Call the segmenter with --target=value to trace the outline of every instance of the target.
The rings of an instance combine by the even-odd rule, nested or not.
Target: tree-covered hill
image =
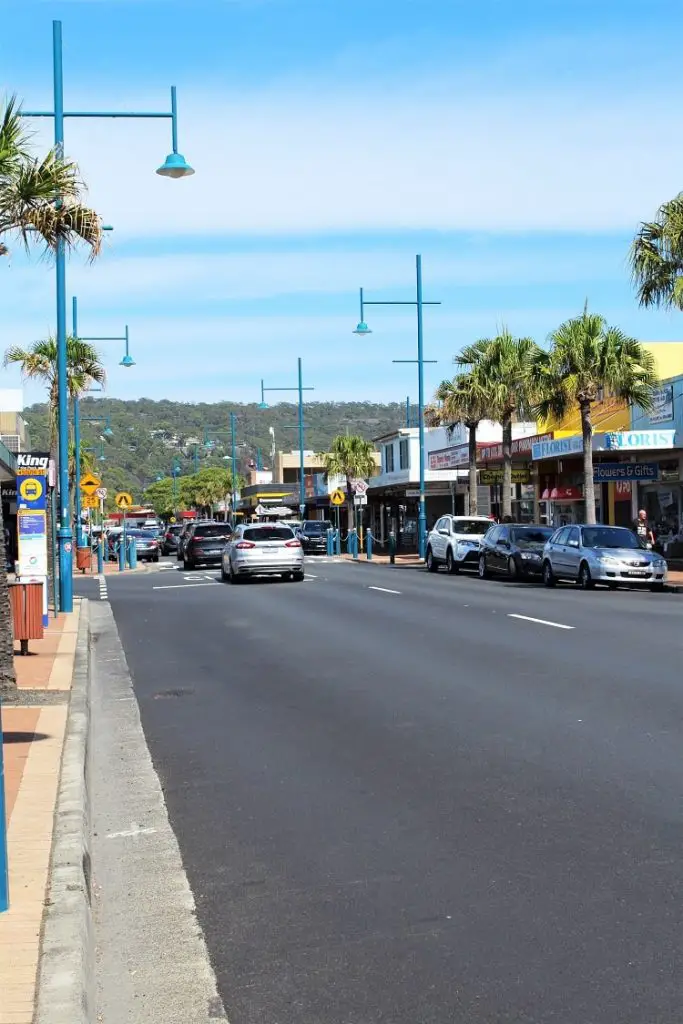
[[[298,446],[297,405],[283,402],[262,411],[257,404],[191,403],[144,399],[125,401],[108,398],[86,398],[81,403],[83,445],[94,447],[95,468],[109,489],[130,491],[138,501],[144,488],[159,477],[170,475],[174,459],[178,459],[182,475],[194,472],[196,449],[198,466],[226,466],[225,455],[230,453],[229,423],[231,411],[236,413],[239,471],[243,473],[260,448],[264,467],[270,468],[273,439],[269,428],[273,429],[276,450],[294,451]],[[385,405],[366,402],[319,403],[307,401],[305,406],[306,450],[326,451],[334,436],[347,431],[371,439],[405,423],[405,407],[397,403]],[[24,415],[29,425],[32,446],[35,450],[48,448],[48,406],[41,404],[26,408]],[[101,440],[104,423],[87,423],[86,418],[92,416],[108,417],[113,434]],[[209,450],[204,446],[205,436],[214,444]]]

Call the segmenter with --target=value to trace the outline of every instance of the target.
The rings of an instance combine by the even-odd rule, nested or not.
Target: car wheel
[[[304,582],[304,572],[294,572],[290,578],[295,582]]]
[[[659,583],[654,583],[650,585],[651,592],[656,593],[660,593],[664,592],[664,583],[658,582]]]
[[[236,574],[233,569],[232,565],[230,565],[229,575],[229,579],[231,584],[235,585],[241,582],[241,577]]]
[[[459,573],[460,569],[459,565],[455,561],[453,557],[453,553],[451,548],[449,547],[446,558],[446,569],[448,574],[455,574]]]
[[[160,558],[159,554],[156,554],[153,559],[154,562],[157,563],[159,562]]]
[[[478,565],[478,575],[480,579],[487,579],[488,573],[485,557],[482,555],[480,555]]]
[[[434,558],[433,553],[431,547],[427,548],[426,561],[426,567],[429,572],[434,573],[438,570],[438,566]]]
[[[586,590],[594,589],[594,582],[591,576],[589,566],[584,562],[580,565],[578,581],[581,589]]]
[[[545,586],[550,588],[555,586],[557,581],[554,575],[551,564],[548,560],[543,563],[543,569],[542,573]]]
[[[619,585],[615,582],[608,582],[607,585],[608,589],[612,591],[616,591]]]
[[[183,562],[183,566],[185,570],[194,570],[195,567],[193,562],[189,561],[188,559],[184,559]]]
[[[518,577],[518,572],[517,565],[515,561],[514,557],[510,556],[508,560],[508,564],[507,568],[508,576],[512,581]]]
[[[228,574],[225,569],[224,565],[221,562],[221,578],[222,582],[226,583],[229,579],[230,578]]]

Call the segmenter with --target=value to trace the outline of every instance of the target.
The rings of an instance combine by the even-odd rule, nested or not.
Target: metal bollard
[[[135,569],[137,566],[137,551],[136,542],[134,537],[129,537],[128,542],[127,560],[130,569]]]
[[[326,552],[327,556],[331,556],[333,554],[334,538],[334,531],[328,528],[326,538]]]
[[[335,530],[335,553],[337,557],[341,557],[341,538],[340,529]]]
[[[104,540],[102,537],[97,544],[97,569],[99,575],[103,574],[104,570]]]
[[[359,553],[359,537],[358,532],[355,528],[352,532],[353,532],[353,559],[358,561]]]
[[[395,534],[392,530],[389,534],[388,541],[389,556],[390,564],[395,564],[396,546],[396,538]]]
[[[123,535],[121,535],[118,540],[118,547],[117,551],[118,557],[118,567],[120,572],[125,571],[126,565],[126,547]]]
[[[373,537],[372,532],[370,528],[366,532],[366,556],[367,560],[372,560],[373,541]]]

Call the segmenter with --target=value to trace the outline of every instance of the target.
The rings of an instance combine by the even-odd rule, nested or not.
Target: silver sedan
[[[667,566],[665,560],[658,554],[643,547],[633,532],[627,528],[601,525],[573,525],[563,527],[556,531],[545,546],[543,553],[542,573],[545,585],[551,587],[559,580],[576,580],[583,589],[590,589],[597,583],[605,584],[612,589],[620,585],[638,586],[649,585],[652,590],[662,590],[667,577]]]
[[[301,543],[289,526],[279,523],[240,524],[232,534],[223,552],[221,570],[222,581],[236,583],[246,578],[259,575],[276,575],[297,581],[304,581],[304,556]]]

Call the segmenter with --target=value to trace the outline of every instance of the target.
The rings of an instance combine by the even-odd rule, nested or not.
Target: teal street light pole
[[[73,401],[74,431],[74,460],[75,464],[74,485],[74,503],[76,527],[76,540],[77,546],[82,546],[81,507],[80,481],[81,477],[81,422],[88,420],[94,422],[106,419],[104,435],[108,437],[112,435],[110,417],[81,417],[80,410],[80,394],[75,394]],[[78,332],[78,297],[72,296],[72,337],[76,340],[92,342],[113,341],[125,341],[125,353],[121,360],[119,365],[129,367],[135,364],[129,353],[129,334],[128,325],[125,326],[125,333],[121,336],[81,336]]]
[[[305,484],[304,461],[304,429],[303,392],[315,390],[315,387],[303,387],[303,381],[302,360],[300,356],[297,361],[298,369],[298,383],[296,388],[270,387],[264,387],[264,381],[261,379],[261,400],[259,404],[259,409],[267,409],[268,405],[265,400],[265,392],[278,391],[296,391],[298,395],[298,426],[300,462],[299,473],[299,506],[300,518],[303,519],[305,512]]]
[[[424,398],[424,363],[433,363],[437,360],[425,360],[423,352],[423,306],[440,305],[440,302],[424,302],[422,295],[422,274],[421,255],[416,255],[416,301],[369,301],[364,299],[363,287],[360,291],[360,320],[353,332],[361,337],[372,333],[365,320],[365,306],[370,305],[392,306],[397,305],[415,306],[417,311],[417,360],[391,360],[395,363],[418,363],[418,417],[419,439],[419,500],[418,523],[418,553],[421,558],[425,558],[426,544],[425,474]],[[409,415],[409,405],[407,409]]]
[[[173,495],[174,517],[177,517],[178,494],[177,483],[177,477],[181,471],[181,467],[179,461],[176,456],[173,460],[171,469],[171,473],[173,485]]]
[[[66,315],[66,257],[64,239],[57,240],[55,256],[56,292],[58,426],[59,496],[59,520],[58,535],[60,575],[60,607],[63,612],[73,611],[72,550],[73,535],[71,530],[69,508],[67,352]],[[171,112],[75,111],[64,111],[62,40],[62,21],[53,21],[53,111],[21,111],[23,117],[53,118],[54,124],[54,142],[57,153],[62,156],[64,152],[64,118],[101,118],[170,119],[172,126],[172,151],[156,172],[163,176],[173,178],[185,177],[195,172],[178,151],[177,134],[177,103],[175,86],[171,87]]]

